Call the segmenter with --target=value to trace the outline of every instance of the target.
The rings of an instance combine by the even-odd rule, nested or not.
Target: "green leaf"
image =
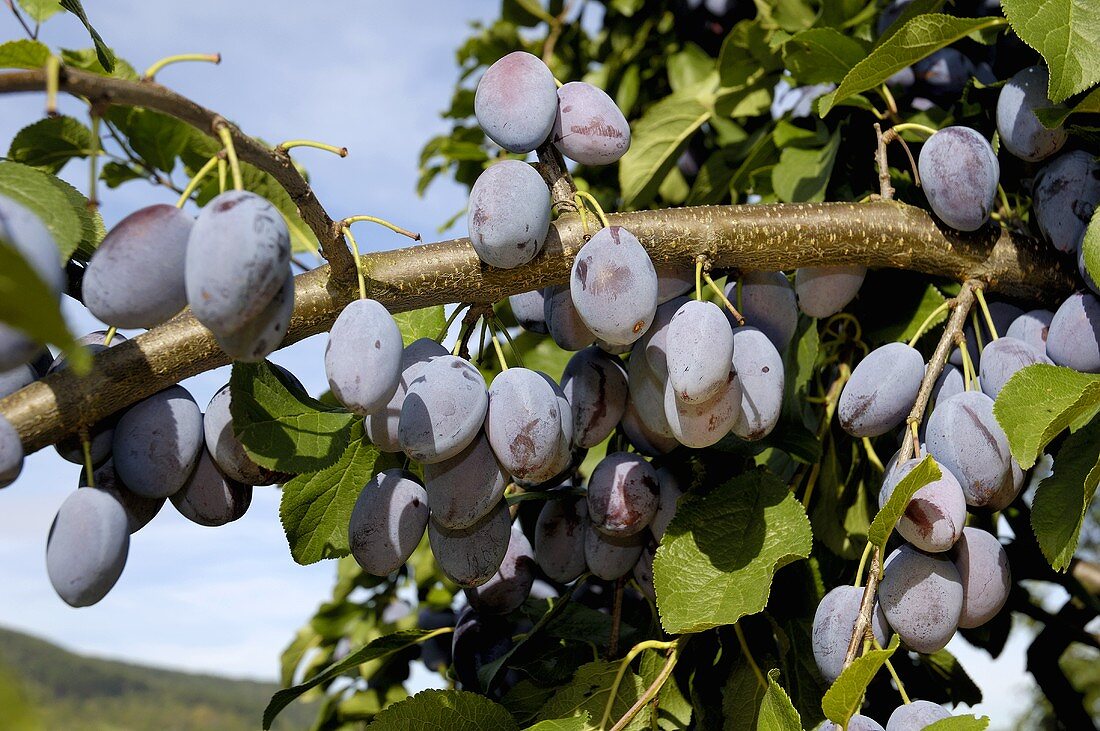
[[[437,635],[452,631],[449,627],[437,630],[429,630],[415,629],[397,632],[380,637],[351,653],[338,662],[326,668],[301,684],[277,691],[264,711],[263,720],[263,729],[269,729],[276,716],[289,704],[310,689],[350,671],[365,663],[382,658],[412,646]],[[475,696],[471,692],[463,695]]]
[[[877,39],[875,45],[880,45],[902,28],[910,20],[918,15],[938,13],[946,3],[946,0],[913,0],[905,5],[902,11]]]
[[[668,173],[675,164],[691,136],[709,119],[713,112],[713,83],[709,82],[674,93],[651,107],[634,126],[631,146],[620,162],[619,179],[625,206],[629,208],[638,208],[650,202]]]
[[[690,494],[681,500],[676,514],[668,528],[654,560],[654,582],[662,625],[669,634],[696,632],[735,622],[742,617],[762,611],[768,598],[774,571],[796,559],[808,557],[811,549],[811,533],[808,519],[802,507],[782,482],[765,470],[759,468],[738,476],[706,495]]]
[[[685,729],[690,727],[693,711],[690,701],[684,697],[674,677],[670,676],[662,685],[657,697],[656,704],[648,706],[654,713],[644,712],[640,715],[651,717],[650,727],[665,729]],[[656,681],[667,660],[665,653],[652,650],[642,653],[639,672],[643,687],[648,688]]]
[[[945,308],[933,318],[932,314],[946,302],[944,295],[932,284],[906,278],[919,288],[912,292],[913,298],[906,296],[904,303],[898,302],[903,293],[892,291],[891,302],[900,305],[889,313],[883,313],[882,324],[877,327],[871,327],[871,323],[861,320],[865,330],[865,337],[874,342],[908,341],[915,336],[919,327],[927,321],[926,332],[933,329],[947,319],[950,311]],[[911,288],[907,287],[904,294],[908,295]]]
[[[109,70],[103,66],[97,49],[93,48],[83,49],[61,49],[61,58],[64,65],[99,75],[131,80],[138,80],[138,75],[135,69],[125,60],[115,57],[113,69]]]
[[[783,45],[783,58],[786,66],[800,84],[839,83],[851,68],[867,56],[867,49],[858,41],[831,28],[814,28],[797,33]]]
[[[588,726],[593,726],[596,720],[602,719],[610,697],[611,689],[620,667],[620,662],[594,661],[579,667],[571,682],[559,688],[540,710],[536,720],[547,720],[588,715],[592,720]],[[612,703],[610,717],[612,724],[624,715],[644,691],[641,678],[628,668],[619,685]],[[645,724],[645,719],[637,717],[627,728],[636,729]]]
[[[768,686],[760,705],[757,726],[758,731],[802,731],[801,718],[784,689],[777,682],[779,671],[774,669],[768,672]]]
[[[86,198],[70,185],[53,175],[20,163],[5,161],[0,163],[0,195],[5,195],[26,207],[37,215],[49,229],[59,249],[59,265],[65,262],[78,250],[89,257],[104,235],[103,225],[99,214],[89,211]]]
[[[348,526],[352,509],[359,494],[375,473],[381,469],[400,465],[394,458],[382,454],[365,438],[361,419],[352,422],[347,449],[334,464],[318,472],[296,476],[283,485],[280,508],[280,517],[294,560],[303,566],[323,559],[348,555]]]
[[[827,718],[844,727],[852,716],[860,709],[866,689],[871,681],[899,645],[900,639],[896,634],[887,648],[871,650],[855,660],[845,669],[826,693],[822,701],[822,709]]]
[[[177,160],[192,139],[193,131],[190,126],[172,117],[152,110],[116,108],[118,112],[111,115],[113,121],[118,119],[120,131],[124,133],[135,153],[150,166],[169,173],[174,169]]]
[[[1078,544],[1082,526],[1100,481],[1100,419],[1093,419],[1088,425],[1067,438],[1055,457],[1053,474],[1042,480],[1035,494],[1032,509],[1032,525],[1042,553],[1054,569],[1060,571],[1068,570]]]
[[[44,66],[50,54],[49,48],[40,42],[27,39],[21,39],[6,42],[0,45],[0,68],[40,69]]]
[[[667,65],[670,86],[673,92],[690,88],[704,82],[708,76],[715,70],[715,60],[701,48],[697,45],[689,42],[684,46],[683,50],[669,56],[667,60]]]
[[[446,323],[446,319],[443,306],[435,306],[426,308],[398,313],[393,316],[402,334],[403,341],[406,346],[416,340],[423,338],[435,339]]]
[[[8,159],[56,174],[70,159],[87,157],[92,145],[92,137],[90,129],[74,118],[66,116],[44,118],[20,130],[13,139],[8,152]]]
[[[1100,409],[1100,375],[1080,373],[1068,368],[1042,364],[1034,364],[1017,371],[1003,388],[994,405],[994,415],[1007,436],[1012,453],[1023,469],[1029,469],[1049,442],[1067,427],[1074,431],[1091,421]]]
[[[289,387],[275,370],[265,362],[257,363],[234,363],[231,380],[231,409],[234,431],[251,459],[261,466],[278,472],[305,473],[325,469],[337,461],[348,444],[350,428],[355,418],[352,414],[317,401],[295,387]]]
[[[146,174],[126,164],[117,163],[112,161],[105,164],[102,169],[100,174],[100,178],[108,187],[113,189],[131,180],[146,179]]]
[[[1035,113],[1038,119],[1048,128],[1056,128],[1062,125],[1069,116],[1075,114],[1088,113],[1095,114],[1100,113],[1100,87],[1093,90],[1072,107],[1054,106],[1036,109]]]
[[[1087,273],[1095,282],[1100,282],[1100,212],[1100,207],[1094,210],[1087,227],[1081,245],[1084,262]]]
[[[524,731],[584,731],[589,726],[589,715],[585,712],[583,715],[570,718],[555,719],[542,721],[526,728]]]
[[[854,95],[878,86],[895,73],[938,50],[965,37],[987,29],[999,27],[1007,22],[1002,18],[960,18],[939,14],[916,16],[852,68],[835,91],[820,98],[820,113],[823,117],[837,104]]]
[[[55,344],[65,352],[67,357],[78,372],[83,372],[90,360],[87,351],[77,345],[68,329],[61,312],[59,298],[43,280],[12,243],[0,238],[0,321],[7,324],[39,342]]]
[[[1100,46],[1100,5],[1092,0],[1002,0],[1002,9],[1019,37],[1043,56],[1050,70],[1048,97],[1057,103],[1096,84],[1100,79],[1100,61],[1095,50]]]
[[[782,202],[819,202],[824,200],[826,189],[832,172],[840,142],[840,131],[833,133],[826,145],[819,149],[804,149],[789,147],[782,150],[779,163],[772,169],[772,183],[774,191]]]
[[[64,9],[77,16],[88,32],[93,42],[99,62],[108,73],[113,72],[115,64],[115,56],[112,50],[108,47],[99,34],[91,24],[79,0],[60,0],[60,4]]]
[[[738,657],[733,668],[722,687],[722,714],[727,721],[726,728],[730,731],[738,731],[757,728],[757,719],[766,688],[761,685],[751,667],[742,657]]]
[[[987,716],[977,717],[970,715],[955,715],[948,718],[942,719],[924,727],[923,731],[983,731],[990,725],[990,720]]]
[[[881,508],[873,520],[868,532],[868,540],[881,548],[884,547],[899,519],[904,515],[912,497],[918,490],[942,477],[941,471],[932,456],[926,456],[920,463],[906,474],[895,487],[886,505]]]
[[[37,23],[44,22],[62,9],[59,0],[19,0],[19,4],[33,21]]]

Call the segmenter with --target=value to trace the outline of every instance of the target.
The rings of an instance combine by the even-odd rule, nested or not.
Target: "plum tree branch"
[[[340,278],[349,277],[354,274],[354,261],[344,242],[339,227],[326,212],[309,185],[295,167],[286,151],[272,148],[245,134],[235,125],[226,121],[222,116],[167,88],[151,81],[135,81],[103,76],[62,66],[59,75],[59,91],[86,98],[93,106],[102,107],[113,105],[140,107],[156,110],[178,119],[215,138],[217,127],[226,123],[240,159],[272,175],[286,191],[298,209],[303,219],[318,238],[323,254]],[[46,74],[42,69],[0,73],[0,94],[45,90]]]
[[[769,271],[815,265],[853,264],[910,270],[960,281],[979,279],[991,290],[1028,301],[1050,302],[1071,292],[1075,284],[1075,271],[1038,242],[990,227],[970,236],[939,228],[926,211],[889,201],[874,202],[700,207],[610,214],[612,224],[628,227],[646,247],[656,263],[691,266],[702,253],[718,268]],[[0,412],[16,429],[29,454],[183,379],[230,362],[211,334],[185,310],[167,323],[96,355],[92,373],[82,378],[65,369],[0,400]],[[368,295],[395,312],[448,303],[490,304],[510,295],[565,282],[583,238],[579,216],[566,214],[552,224],[543,252],[530,264],[508,271],[483,265],[466,238],[364,255]],[[342,308],[359,295],[355,278],[340,278],[326,265],[296,276],[294,313],[283,346],[328,330]]]

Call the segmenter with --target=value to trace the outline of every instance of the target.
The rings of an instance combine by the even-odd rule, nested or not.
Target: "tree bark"
[[[986,283],[988,290],[1023,300],[1049,303],[1073,290],[1076,281],[1073,267],[1038,242],[990,227],[967,237],[939,227],[923,210],[889,201],[874,202],[703,207],[611,214],[611,223],[629,228],[648,249],[656,263],[693,267],[698,254],[706,255],[715,268],[770,271],[814,265],[854,264],[905,269],[962,281],[976,279]],[[29,454],[183,379],[228,363],[212,335],[185,310],[167,323],[95,356],[93,372],[83,378],[65,369],[0,400],[0,412],[16,429]],[[368,279],[368,295],[395,312],[448,303],[491,303],[513,294],[566,282],[583,234],[578,216],[567,214],[553,223],[543,252],[530,264],[508,271],[483,265],[466,238],[365,255],[362,259]],[[341,309],[359,294],[354,279],[333,277],[327,265],[296,277],[295,311],[283,346],[328,329]]]

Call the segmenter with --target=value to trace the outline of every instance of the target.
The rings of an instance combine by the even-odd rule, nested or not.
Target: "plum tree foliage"
[[[503,0],[498,19],[476,26],[458,52],[459,80],[445,116],[452,128],[424,145],[417,193],[444,176],[470,188],[466,238],[360,257],[350,226],[367,221],[420,237],[371,214],[332,219],[288,155],[302,143],[346,155],[347,150],[302,140],[271,147],[151,79],[165,64],[204,56],[168,57],[141,76],[103,42],[78,0],[62,2],[91,32],[91,50],[52,49],[32,37],[0,43],[0,92],[45,91],[48,114],[17,132],[0,167],[0,485],[16,484],[25,455],[51,444],[85,469],[46,537],[47,574],[61,599],[75,607],[98,603],[123,576],[131,536],[169,503],[198,526],[219,527],[242,517],[257,486],[277,485],[291,559],[336,562],[334,592],[282,653],[281,689],[264,712],[263,727],[304,693],[321,698],[315,728],[594,729],[984,729],[989,720],[968,713],[982,693],[945,646],[957,635],[997,657],[1017,612],[1042,624],[1027,664],[1061,728],[1095,728],[1095,676],[1073,677],[1071,660],[1100,649],[1091,630],[1100,593],[1094,496],[1100,477],[1100,165],[1099,9],[1087,4],[921,0]],[[323,366],[332,390],[314,399],[290,373],[263,360],[276,349],[323,330],[330,339]],[[138,180],[169,196],[104,230],[97,195]],[[232,378],[203,411],[178,381],[232,360]],[[112,329],[75,338],[59,313],[62,295],[83,303]],[[406,692],[416,662],[438,672],[447,690]],[[55,114],[59,90],[88,102],[87,119]],[[90,166],[84,192],[57,177],[68,164]],[[294,277],[295,252],[318,252],[328,263]],[[1052,583],[1071,597],[1055,614],[1039,600]],[[50,3],[18,3],[12,12],[46,21]],[[114,328],[150,328],[127,341]]]

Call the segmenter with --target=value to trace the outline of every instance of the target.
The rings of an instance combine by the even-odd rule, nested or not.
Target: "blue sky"
[[[203,0],[107,0],[88,4],[95,26],[139,70],[162,56],[187,52],[222,52],[222,65],[180,65],[163,71],[158,80],[235,120],[248,132],[273,142],[304,137],[349,147],[351,154],[346,160],[310,149],[294,153],[308,166],[317,195],[335,217],[369,212],[422,232],[427,240],[435,238],[437,227],[465,205],[463,190],[440,178],[422,199],[414,194],[420,145],[447,127],[438,114],[448,104],[456,77],[455,52],[473,19],[494,17],[500,0],[437,0],[413,3],[334,1],[322,3]],[[152,524],[133,537],[127,567],[115,589],[96,606],[74,611],[56,597],[46,577],[44,555],[47,531],[58,506],[76,484],[79,469],[47,449],[29,457],[20,481],[0,494],[0,623],[44,636],[74,650],[157,665],[243,677],[274,679],[280,651],[330,591],[334,568],[329,562],[303,568],[292,562],[278,519],[278,491],[258,487],[246,517],[223,528],[204,528],[185,521],[169,504]],[[995,662],[956,639],[952,646],[988,696],[978,710],[994,717],[999,728],[1030,703],[1031,678],[1022,672],[1026,635],[1015,633],[1008,650]],[[293,371],[313,394],[324,390],[323,334],[279,352],[272,359]],[[103,194],[103,213],[108,226],[141,205],[175,201],[172,193],[137,182]],[[42,115],[42,94],[0,98],[0,141]],[[58,16],[43,27],[43,40],[55,46],[86,47],[88,38],[73,17]],[[229,376],[225,368],[183,382],[202,407]],[[385,231],[364,228],[357,238],[365,250],[404,246],[407,241]],[[65,309],[74,330],[82,333],[101,326],[71,301]],[[21,30],[4,8],[0,15],[0,41],[21,36]],[[73,165],[63,173],[78,186],[85,186],[85,167]],[[66,99],[63,110],[82,117],[83,107]]]

